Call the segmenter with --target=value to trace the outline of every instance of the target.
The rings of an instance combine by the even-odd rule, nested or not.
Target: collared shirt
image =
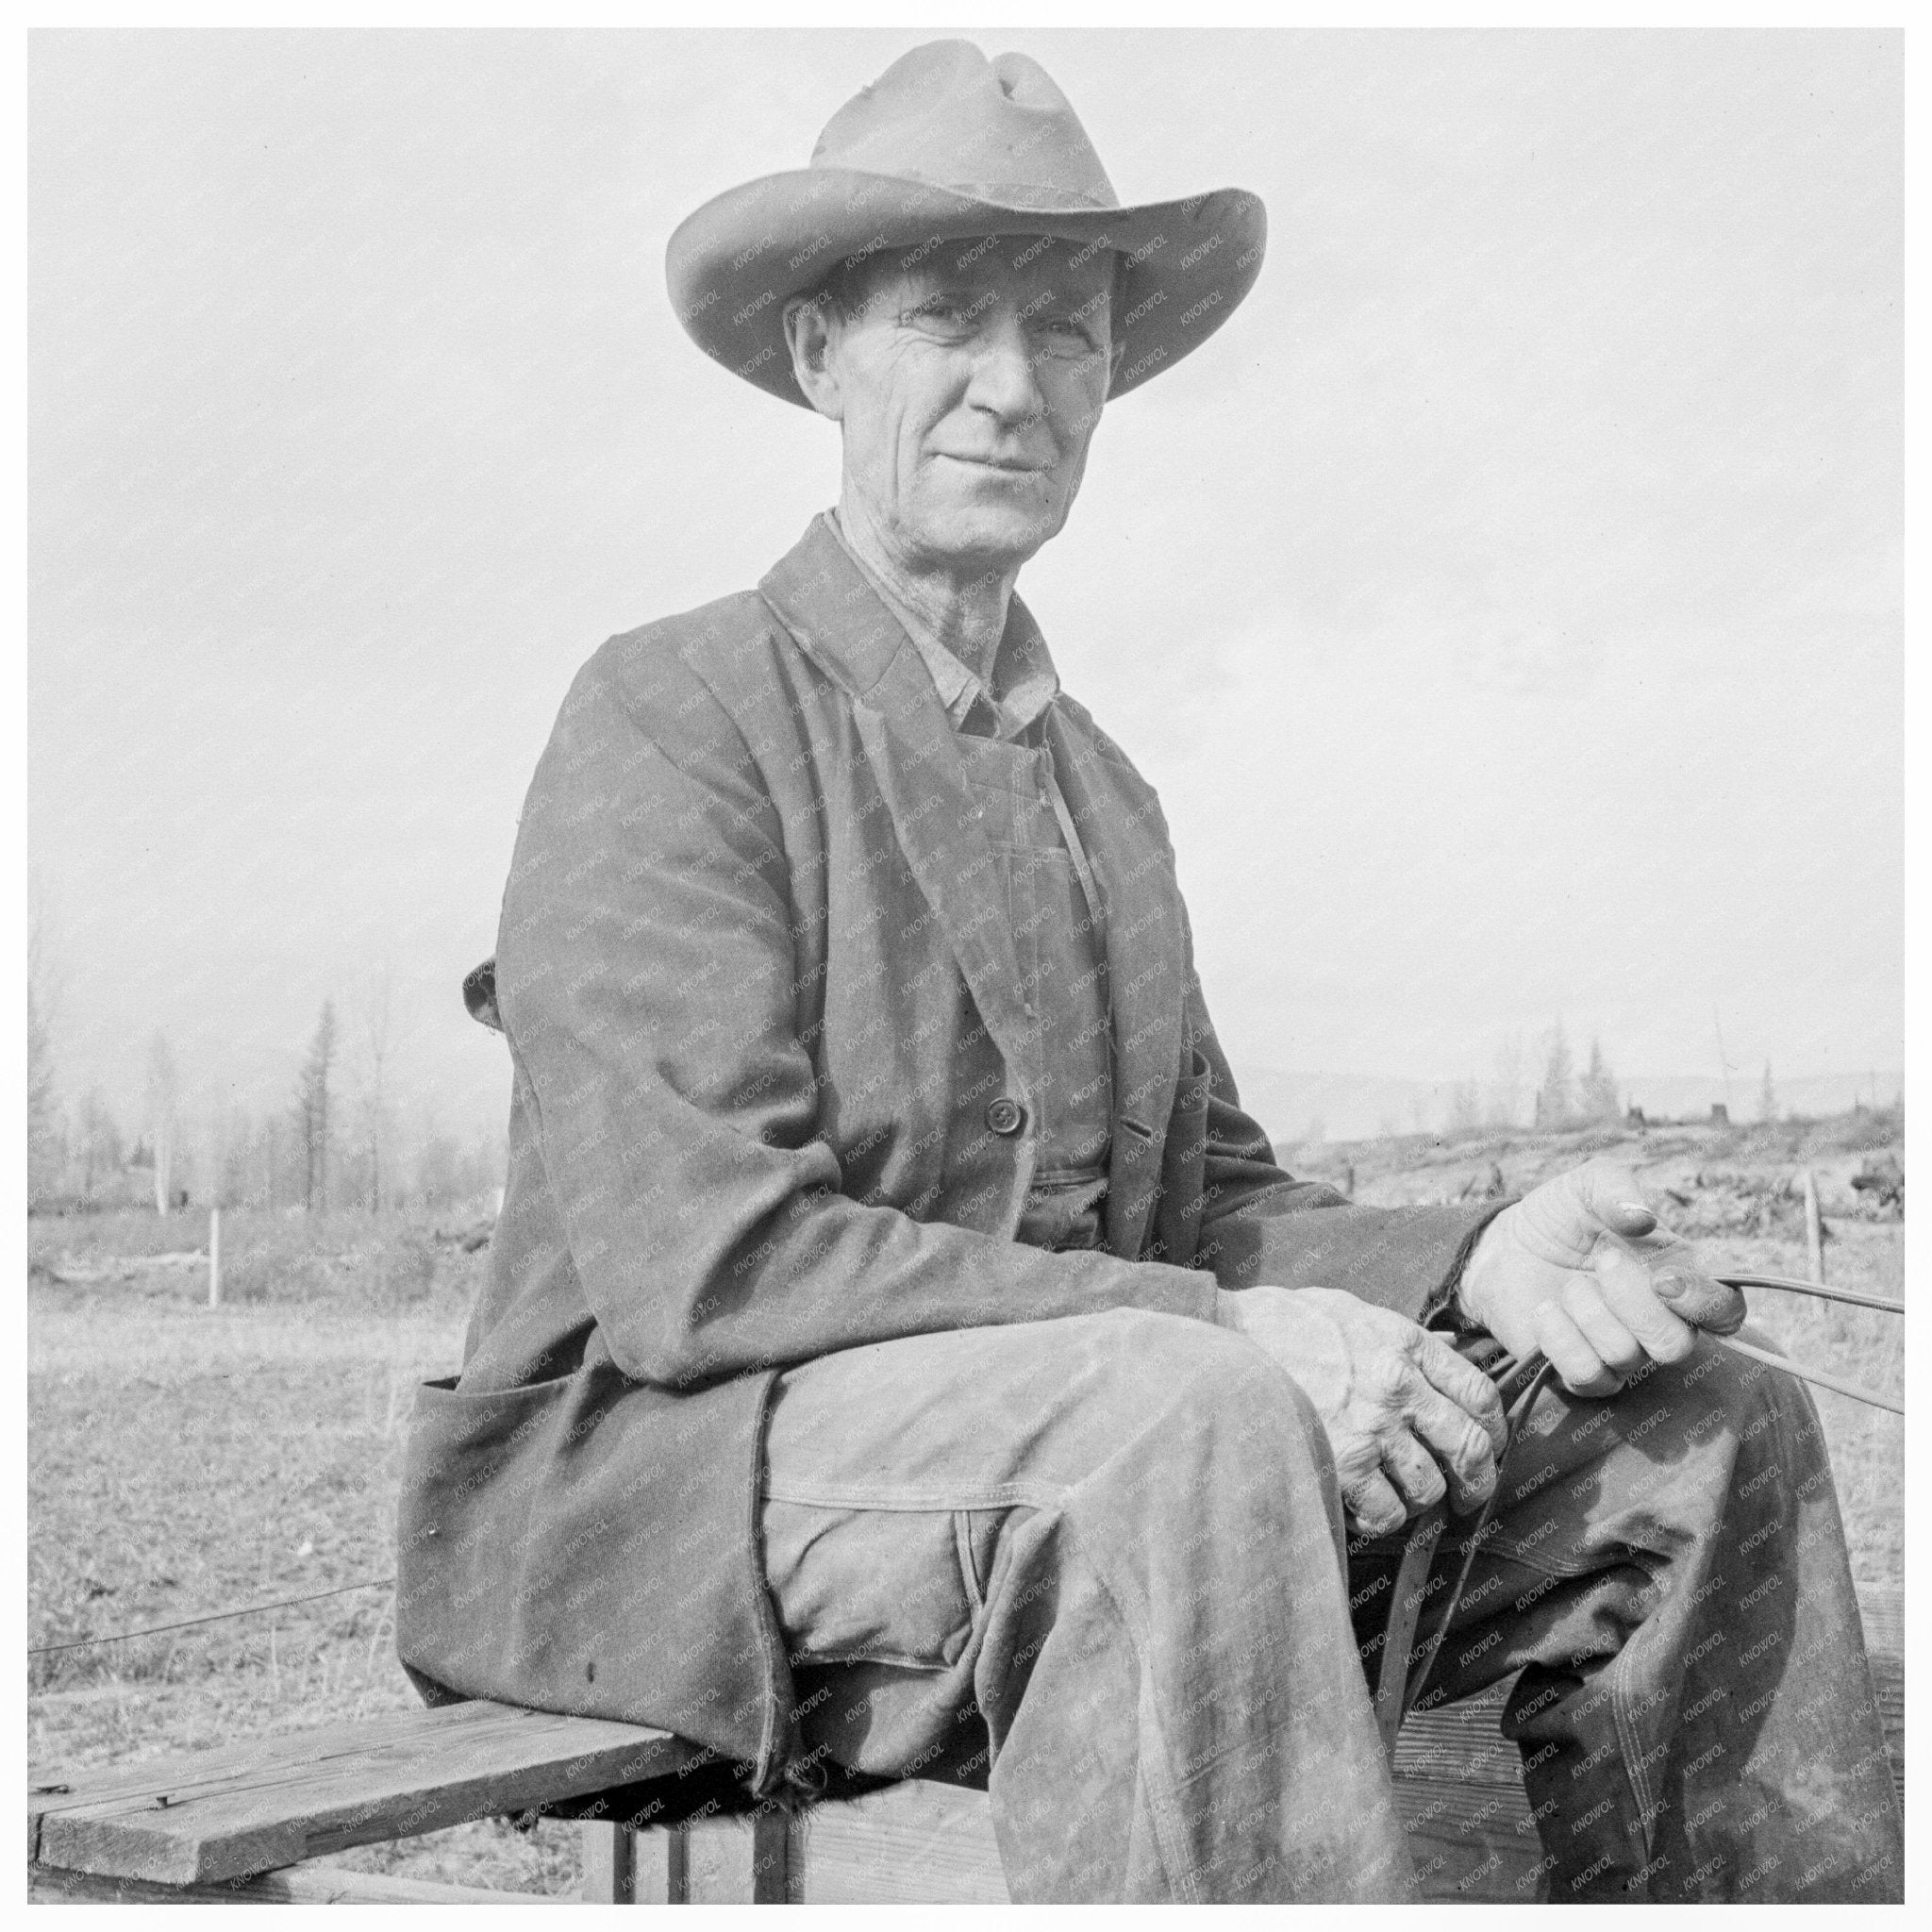
[[[1042,724],[1060,690],[1043,638],[1017,611],[1011,612],[987,683],[951,653],[854,553],[835,515],[827,521],[919,651],[950,723],[1004,889],[1019,964],[1024,1012],[1040,1033],[1041,1080],[1030,1102],[1040,1153],[1016,1239],[1043,1248],[1091,1247],[1100,1242],[1112,1114],[1111,1037],[1103,901],[1079,833],[1063,797]]]

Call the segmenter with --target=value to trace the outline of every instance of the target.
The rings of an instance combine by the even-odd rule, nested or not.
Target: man
[[[424,1391],[403,1502],[400,1652],[427,1690],[659,1723],[738,1760],[754,1789],[812,1790],[828,1767],[984,1781],[1016,1899],[1403,1898],[1414,1884],[1357,1650],[1352,1610],[1374,1612],[1414,1512],[1451,1503],[1433,1601],[1476,1546],[1430,1682],[1453,1697],[1506,1677],[1553,1897],[1896,1896],[1899,1830],[1823,1444],[1803,1391],[1698,1339],[1742,1317],[1616,1170],[1589,1166],[1514,1203],[1376,1211],[1289,1177],[1240,1103],[1201,996],[1169,840],[1153,791],[1058,682],[1014,578],[1068,518],[1104,404],[1163,373],[1225,321],[1260,269],[1263,211],[1240,190],[1123,210],[1070,106],[1034,62],[944,42],[910,53],[832,119],[808,168],[721,195],[672,239],[672,298],[698,343],[741,376],[841,425],[841,498],[753,591],[611,640],[575,681],[529,794],[505,903],[495,987],[515,1068],[509,1189],[460,1379]],[[1495,1345],[1555,1369],[1508,1454],[1497,1389],[1471,1359]]]

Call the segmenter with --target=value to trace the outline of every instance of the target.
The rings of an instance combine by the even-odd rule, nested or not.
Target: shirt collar
[[[850,544],[835,509],[824,520],[846,554],[903,627],[928,672],[953,730],[1016,740],[1049,709],[1060,688],[1042,635],[1017,595],[1009,600],[1008,621],[993,665],[991,689],[930,632],[929,628],[891,592]]]

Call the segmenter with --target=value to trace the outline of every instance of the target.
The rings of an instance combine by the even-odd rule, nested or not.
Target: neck
[[[876,577],[901,610],[983,680],[990,683],[1020,565],[1007,567],[907,556],[849,490],[842,494],[838,512],[840,525],[852,550]]]

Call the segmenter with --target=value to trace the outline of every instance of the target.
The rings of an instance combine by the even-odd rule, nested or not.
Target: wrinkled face
[[[916,264],[891,257],[858,275],[845,302],[822,309],[824,393],[807,392],[842,425],[845,491],[861,502],[881,535],[914,566],[996,570],[1015,568],[1062,528],[1079,486],[1090,441],[1101,414],[1110,375],[1110,307],[1116,257],[1112,253],[1040,237],[1008,236],[940,243]]]

